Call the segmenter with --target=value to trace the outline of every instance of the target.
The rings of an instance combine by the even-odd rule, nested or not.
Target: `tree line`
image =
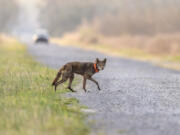
[[[60,36],[64,33],[74,30],[81,25],[84,20],[93,26],[93,25],[98,26],[97,29],[103,34],[109,35],[132,34],[137,35],[135,34],[152,35],[158,33],[165,33],[180,32],[180,20],[179,16],[180,12],[180,1],[178,0],[121,0],[123,1],[117,0],[83,0],[66,0],[68,1],[62,0],[45,0],[43,5],[41,7],[40,17],[40,21],[45,28],[47,28],[52,35]]]
[[[14,0],[0,0],[0,30],[1,34],[3,32],[7,33],[7,32],[11,31],[12,27],[17,23],[18,17],[18,10],[19,10],[17,2]]]

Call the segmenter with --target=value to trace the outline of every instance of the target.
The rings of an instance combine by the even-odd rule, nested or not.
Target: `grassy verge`
[[[78,101],[72,98],[66,98],[61,95],[67,90],[64,88],[59,89],[56,94],[51,86],[51,82],[55,76],[56,72],[37,63],[26,53],[26,48],[17,42],[13,40],[11,41],[0,41],[0,134],[5,135],[85,135],[89,132],[87,127],[84,122],[85,117],[80,111],[80,106],[78,105]]]

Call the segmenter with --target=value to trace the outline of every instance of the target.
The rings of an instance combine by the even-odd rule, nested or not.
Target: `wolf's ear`
[[[97,57],[95,63],[98,63],[99,61],[99,59]]]
[[[106,63],[106,58],[102,61],[105,63]]]

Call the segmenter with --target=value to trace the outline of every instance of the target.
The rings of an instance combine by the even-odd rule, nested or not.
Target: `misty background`
[[[180,17],[179,18],[180,10],[180,0],[125,0],[127,1],[121,0],[85,0],[87,1],[81,0],[29,0],[30,1],[22,0],[0,0],[0,32],[20,34],[34,33],[39,28],[47,29],[52,37],[62,37],[70,33],[69,37],[74,34],[80,42],[104,44],[108,44],[115,47],[133,47],[147,50],[150,52],[158,53],[162,50],[166,53],[180,53]]]
[[[0,32],[3,33],[1,32],[5,32],[7,33],[12,31],[13,27],[15,27],[17,25],[18,17],[19,9],[18,5],[16,1],[8,0],[0,0]]]
[[[180,31],[180,20],[179,16],[180,12],[180,0],[128,0],[124,1],[114,0],[86,0],[88,1],[80,0],[67,0],[69,1],[61,0],[32,0],[28,1],[24,0],[0,0],[0,31],[5,32],[9,31],[18,26],[24,27],[27,29],[31,29],[41,27],[46,28],[52,35],[59,36],[67,32],[73,31],[78,27],[84,22],[87,22],[97,28],[100,33],[107,35],[121,35],[119,34],[145,35],[143,34],[151,35],[159,33],[176,33]]]
[[[180,12],[180,0],[125,0],[127,1],[121,0],[87,0],[88,1],[80,0],[67,0],[69,1],[61,0],[45,0],[44,6],[41,6],[41,10],[40,19],[42,23],[42,26],[46,27],[50,32],[52,34],[58,36],[66,32],[75,30],[78,26],[82,24],[83,21],[87,21],[90,25],[98,25],[98,31],[104,34],[109,35],[132,34],[132,35],[143,34],[151,35],[159,33],[172,33],[180,31],[180,20],[179,16]]]

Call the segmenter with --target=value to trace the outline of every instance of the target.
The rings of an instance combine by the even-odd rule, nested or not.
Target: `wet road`
[[[98,92],[96,85],[89,81],[87,83],[87,87],[88,93],[84,93],[81,82],[75,89],[78,93],[71,93],[68,95],[78,98],[81,104],[85,105],[94,110],[96,112],[88,117],[91,120],[97,121],[92,125],[93,133],[102,132],[111,135],[159,135],[179,135],[180,133],[180,72],[161,68],[148,63],[135,61],[121,58],[105,56],[106,55],[91,51],[85,51],[77,48],[61,47],[54,45],[45,46],[41,45],[37,46],[33,45],[29,45],[28,50],[38,61],[56,69],[60,67],[67,62],[74,61],[94,61],[96,57],[101,59],[107,57],[107,64],[104,70],[94,75],[94,77],[99,83],[102,90]]]

